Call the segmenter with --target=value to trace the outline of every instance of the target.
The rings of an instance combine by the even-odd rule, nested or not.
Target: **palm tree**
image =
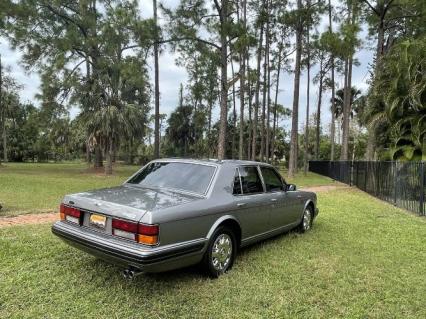
[[[106,155],[106,161],[105,174],[109,175],[112,174],[112,165],[114,149],[118,146],[120,139],[128,139],[142,131],[143,131],[143,124],[140,120],[143,116],[141,109],[139,106],[132,104],[118,104],[111,104],[100,108],[89,114],[86,114],[85,119],[89,131],[92,137],[96,137],[100,140]]]
[[[340,89],[336,92],[334,101],[335,105],[335,111],[334,109],[335,118],[338,119],[340,118],[342,122],[343,121],[343,117],[344,97],[344,89]],[[361,97],[361,91],[355,87],[352,87],[350,97],[351,95],[350,108],[350,117],[353,118],[356,113],[358,113],[356,108],[353,107]]]

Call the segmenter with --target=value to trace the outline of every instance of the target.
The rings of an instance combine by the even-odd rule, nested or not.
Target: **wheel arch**
[[[303,211],[304,212],[307,207],[310,206],[312,207],[312,213],[315,214],[315,204],[313,200],[312,199],[308,199],[305,203]]]
[[[232,229],[233,230],[237,240],[237,247],[240,247],[241,243],[242,232],[240,223],[239,222],[234,216],[230,215],[224,215],[217,219],[210,229],[206,237],[209,241],[212,236],[214,232],[218,227],[222,226],[226,226]]]
[[[313,200],[309,198],[308,198],[305,203],[303,207],[303,209],[300,213],[299,221],[301,221],[306,208],[309,206],[313,207],[312,208],[312,213],[315,214],[315,204]]]

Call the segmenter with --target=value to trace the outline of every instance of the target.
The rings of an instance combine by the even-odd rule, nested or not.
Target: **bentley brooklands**
[[[210,276],[217,277],[232,267],[238,250],[245,246],[296,228],[301,232],[309,231],[318,212],[316,195],[311,192],[296,190],[296,186],[287,183],[273,166],[265,163],[235,160],[208,160],[162,159],[150,162],[132,176],[121,186],[66,195],[60,206],[60,220],[52,226],[52,232],[71,245],[109,262],[122,266],[124,275],[129,278],[144,272],[159,272],[200,263]]]

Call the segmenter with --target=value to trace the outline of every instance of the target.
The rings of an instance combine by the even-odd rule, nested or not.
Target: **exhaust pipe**
[[[126,268],[128,269],[123,270],[122,274],[125,279],[128,280],[132,280],[139,275],[143,273],[141,271],[130,268]]]

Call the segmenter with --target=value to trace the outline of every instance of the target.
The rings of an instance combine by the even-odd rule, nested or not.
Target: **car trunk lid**
[[[123,185],[116,187],[89,191],[68,195],[64,199],[64,204],[79,208],[86,213],[97,213],[114,218],[125,219],[137,222],[149,211],[155,211],[187,203],[199,198],[196,196],[165,190],[153,189],[127,185]]]

